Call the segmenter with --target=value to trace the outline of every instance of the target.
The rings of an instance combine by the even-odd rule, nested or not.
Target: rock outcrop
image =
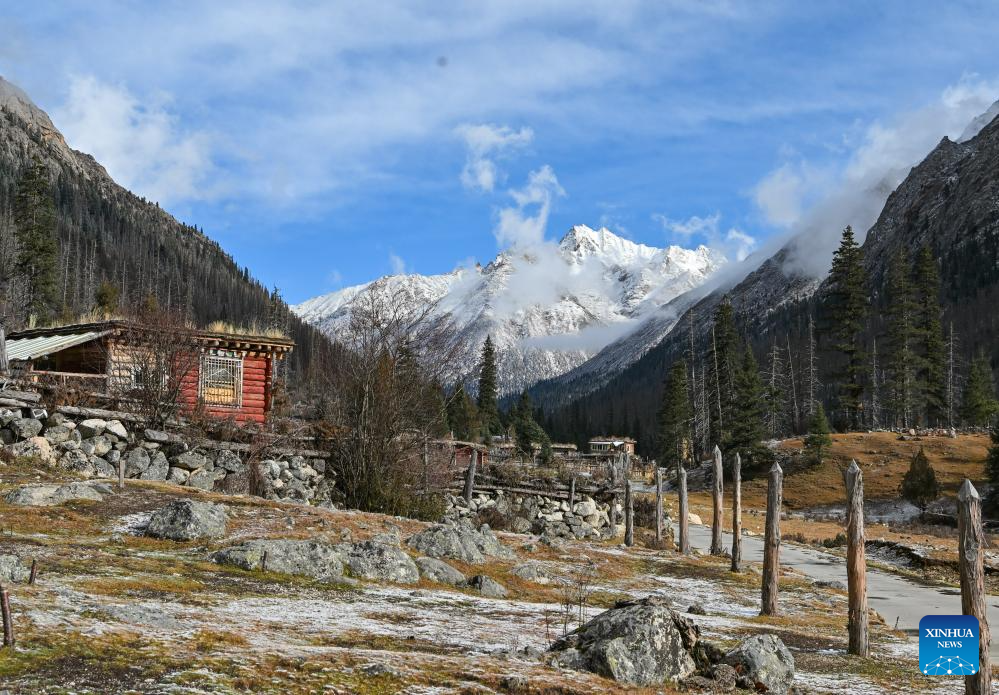
[[[324,582],[333,582],[343,577],[343,561],[336,547],[331,544],[308,540],[267,539],[269,540],[252,540],[218,551],[211,556],[213,561],[220,564],[232,565],[247,570],[265,570],[294,575],[305,576]]]
[[[159,538],[181,541],[222,537],[225,532],[227,519],[224,507],[220,505],[192,500],[176,500],[153,513],[146,529],[146,535]]]
[[[427,528],[411,537],[407,542],[409,546],[430,557],[455,559],[472,564],[481,564],[489,557],[509,559],[514,557],[514,553],[500,542],[487,525],[483,525],[477,530],[468,523],[442,523]]]
[[[755,690],[774,695],[786,695],[791,692],[795,671],[794,657],[778,636],[769,634],[751,636],[725,655],[723,663],[734,668],[739,677],[747,679]]]
[[[4,499],[9,504],[23,506],[54,506],[69,501],[84,500],[98,502],[103,501],[104,496],[113,492],[109,486],[101,484],[78,482],[63,484],[40,484],[23,486],[8,492]]]

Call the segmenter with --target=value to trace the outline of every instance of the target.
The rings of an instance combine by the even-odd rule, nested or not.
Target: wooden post
[[[731,572],[741,572],[741,535],[742,531],[741,516],[741,454],[736,453],[732,471],[733,491],[732,516],[732,531]]]
[[[2,614],[2,622],[4,635],[3,646],[12,648],[15,643],[15,639],[9,601],[9,593],[6,587],[0,586],[0,614]]]
[[[625,507],[624,511],[625,517],[625,545],[631,547],[634,543],[634,517],[633,500],[632,485],[630,479],[625,479]]]
[[[265,550],[262,554],[260,568],[262,572],[266,572],[267,556],[267,551]]]
[[[6,349],[5,334],[4,328],[0,325],[0,376],[7,374],[9,367],[7,353]]]
[[[869,620],[866,581],[866,570],[863,492],[863,479],[862,472],[855,459],[844,473],[847,498],[847,543],[848,615],[849,653],[863,657],[869,657]]]
[[[656,516],[655,531],[655,538],[657,543],[661,543],[663,539],[663,518],[664,514],[663,495],[662,469],[657,466],[655,470],[655,490],[656,494],[655,511]]]
[[[466,503],[470,503],[473,495],[478,457],[478,451],[473,448],[470,455],[470,462],[466,474],[465,484],[463,492],[463,496]]]
[[[980,495],[969,480],[965,478],[958,495],[959,564],[962,608],[962,614],[975,616],[978,620],[980,629],[979,650],[979,669],[977,673],[965,676],[965,694],[970,695],[992,695],[991,670],[989,650],[990,640],[984,579],[983,533]]]
[[[125,461],[124,456],[121,456],[118,461],[118,486],[119,490],[123,490],[124,486],[125,470]]]
[[[687,492],[687,473],[685,468],[682,464],[678,464],[677,469],[678,493],[679,500],[678,504],[679,524],[679,549],[680,553],[685,555],[690,554],[689,533],[689,512]]]
[[[724,554],[722,537],[723,517],[723,493],[722,489],[723,483],[722,452],[717,445],[714,450],[712,499],[713,505],[712,530],[712,537],[710,551],[711,555],[720,555]]]
[[[617,494],[616,489],[613,490],[609,509],[609,518],[611,530],[616,538],[617,514]]]
[[[37,563],[36,558],[33,557],[32,560],[29,578],[28,584],[31,585],[35,584],[37,568]]]
[[[575,501],[575,497],[576,479],[575,474],[570,481],[569,498],[568,504],[570,512],[574,511]]]
[[[781,538],[780,531],[780,518],[782,502],[782,483],[783,473],[779,464],[775,462],[770,470],[767,501],[763,573],[761,601],[761,615],[776,615],[778,611],[778,579],[780,567],[779,552]]]

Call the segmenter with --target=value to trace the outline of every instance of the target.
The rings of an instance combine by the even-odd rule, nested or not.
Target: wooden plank
[[[993,692],[991,683],[990,644],[990,632],[987,616],[986,594],[984,584],[984,536],[981,513],[981,498],[969,479],[965,479],[958,495],[959,558],[962,614],[975,616],[979,623],[979,668],[975,674],[965,676],[965,694],[970,695],[989,695]]]
[[[866,581],[866,569],[863,494],[863,475],[855,459],[844,473],[847,498],[847,552],[849,653],[863,657],[869,656],[869,620]]]
[[[0,397],[12,399],[26,402],[36,404],[41,401],[41,394],[34,392],[24,391],[7,388],[0,390]]]

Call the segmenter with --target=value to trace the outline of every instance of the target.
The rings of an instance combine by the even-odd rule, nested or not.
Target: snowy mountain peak
[[[444,275],[395,275],[312,299],[293,308],[300,317],[333,335],[348,322],[353,301],[367,291],[389,292],[417,304],[435,304],[439,312],[449,314],[468,349],[461,366],[466,375],[473,374],[482,342],[491,335],[499,353],[500,387],[504,393],[516,392],[542,379],[558,376],[582,363],[605,345],[632,331],[672,299],[699,286],[726,261],[723,256],[703,246],[692,250],[679,247],[656,248],[633,242],[603,228],[595,230],[582,224],[572,227],[557,244],[545,242],[529,248],[502,251],[485,267],[460,268]]]

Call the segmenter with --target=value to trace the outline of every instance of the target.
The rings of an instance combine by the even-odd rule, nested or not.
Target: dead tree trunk
[[[742,530],[741,519],[741,456],[736,453],[732,471],[733,491],[732,516],[732,531],[731,572],[741,572],[741,534]]]
[[[568,504],[570,512],[574,510],[575,502],[575,497],[576,479],[574,475],[570,482],[569,497]]]
[[[781,538],[780,531],[780,517],[782,502],[782,483],[783,473],[781,467],[775,462],[770,470],[767,502],[765,536],[764,559],[761,600],[761,615],[776,615],[778,611],[778,579],[780,568],[779,551]]]
[[[0,614],[2,614],[2,622],[4,634],[3,645],[5,647],[13,648],[15,644],[15,638],[9,600],[9,593],[6,587],[0,586]]]
[[[626,479],[625,484],[625,507],[624,511],[625,517],[625,545],[630,547],[634,545],[634,511],[632,486],[630,479]]]
[[[712,529],[712,537],[710,551],[711,555],[720,555],[724,554],[722,537],[723,515],[723,480],[722,453],[717,444],[714,450],[712,500],[713,506]]]
[[[685,555],[690,554],[689,533],[689,512],[687,490],[687,474],[686,470],[682,464],[678,464],[677,469],[679,529],[679,540],[678,544],[680,553]]]
[[[655,490],[656,494],[655,511],[656,516],[655,531],[655,538],[657,543],[661,543],[663,539],[663,519],[664,513],[663,492],[662,469],[657,466],[655,470]]]
[[[863,494],[863,478],[861,470],[854,459],[844,474],[847,498],[847,564],[849,609],[848,614],[849,653],[863,657],[869,656],[869,623],[866,578],[866,569]]]
[[[965,676],[965,693],[969,695],[991,695],[990,635],[987,614],[986,595],[984,586],[983,547],[983,533],[980,496],[969,480],[965,479],[958,496],[959,556],[962,614],[975,616],[979,623],[979,668],[975,674]]]
[[[470,462],[466,474],[463,496],[466,503],[470,503],[473,495],[478,457],[478,450],[472,449],[470,456]]]

